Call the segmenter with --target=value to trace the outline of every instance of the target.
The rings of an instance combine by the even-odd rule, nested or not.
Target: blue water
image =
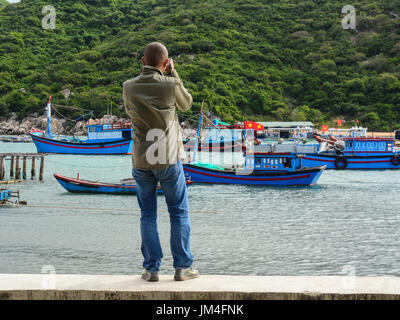
[[[192,229],[192,250],[195,257],[195,266],[204,274],[259,275],[340,275],[352,270],[358,275],[400,275],[400,191],[400,171],[325,171],[317,185],[312,187],[265,187],[194,185],[189,191]],[[86,195],[70,194],[63,189],[52,176],[55,172],[74,177],[79,173],[81,178],[109,182],[115,182],[131,176],[131,156],[101,156],[49,155],[46,160],[44,181],[32,180],[10,186],[21,193],[21,199],[27,200],[29,205],[38,207],[0,208],[0,273],[40,273],[43,266],[52,265],[57,273],[98,274],[137,274],[141,271],[142,258],[140,250],[139,213],[136,196]],[[173,274],[172,260],[169,248],[169,219],[162,195],[159,199],[159,230],[164,252],[164,258],[161,274]],[[0,143],[0,152],[36,152],[34,144],[20,144]],[[210,154],[201,154],[201,160],[207,160],[209,156],[217,163],[224,155]],[[44,208],[55,206],[62,208]],[[234,161],[239,159],[235,154]]]

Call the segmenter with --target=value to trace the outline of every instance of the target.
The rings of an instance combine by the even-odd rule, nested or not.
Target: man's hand
[[[169,58],[168,60],[169,60],[167,65],[166,70],[168,74],[172,74],[171,73],[174,69],[174,64],[173,59]]]

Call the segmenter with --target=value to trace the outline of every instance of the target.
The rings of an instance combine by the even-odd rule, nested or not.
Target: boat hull
[[[345,168],[340,169],[353,170],[379,170],[396,169],[400,169],[400,165],[393,165],[392,160],[393,153],[389,153],[386,155],[382,154],[378,155],[350,155],[345,153],[343,156],[346,160],[347,164]],[[337,154],[324,155],[326,154],[307,154],[302,156],[302,164],[306,167],[319,166],[326,165],[327,169],[331,170],[334,169],[338,169],[336,165]]]
[[[265,171],[261,172],[255,171],[248,175],[235,174],[235,172],[211,169],[188,164],[184,164],[184,172],[188,175],[189,179],[195,183],[222,184],[260,185],[267,186],[292,186],[301,185],[305,186],[314,185],[318,180],[325,168],[324,166],[320,167],[308,168],[303,169],[292,172],[267,172]]]
[[[74,193],[85,193],[104,194],[127,195],[134,195],[138,192],[135,184],[115,184],[99,182],[96,182],[65,177],[60,174],[54,174],[54,176],[61,186],[69,192]],[[161,187],[157,187],[157,194],[163,194]],[[187,188],[191,185],[191,181],[186,181]]]
[[[88,193],[111,194],[136,194],[136,185],[122,185],[112,184],[82,180],[65,177],[59,174],[54,174],[54,176],[63,188],[72,193]]]
[[[33,141],[39,153],[47,153],[70,154],[104,155],[119,154],[132,154],[132,139],[121,139],[112,141],[92,143],[88,143],[66,142],[48,138],[43,137],[39,137],[31,134],[32,141]]]

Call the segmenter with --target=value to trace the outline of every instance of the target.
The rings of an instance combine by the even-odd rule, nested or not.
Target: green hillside
[[[247,119],[262,120],[307,120],[326,124],[341,116],[349,126],[357,119],[371,130],[389,130],[390,126],[400,127],[400,0],[353,1],[357,16],[357,30],[345,30],[341,26],[343,1],[235,0],[137,0],[95,0],[89,1],[55,0],[51,2],[56,10],[56,29],[42,30],[42,7],[50,3],[46,1],[22,0],[22,2],[4,7],[0,11],[0,116],[5,116],[14,111],[21,117],[36,111],[41,113],[48,95],[52,95],[54,103],[72,105],[94,110],[98,116],[106,113],[108,103],[113,103],[115,113],[123,114],[123,109],[116,110],[122,103],[122,82],[137,75],[140,70],[143,48],[150,41],[158,40],[166,44],[181,76],[194,98],[193,114],[197,113],[204,98],[206,108],[216,111],[226,121]],[[66,102],[62,92],[66,88],[73,93]],[[191,115],[181,114],[182,121]]]

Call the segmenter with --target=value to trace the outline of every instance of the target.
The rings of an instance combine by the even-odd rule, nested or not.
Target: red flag
[[[338,118],[337,123],[338,126],[341,126],[342,124],[342,119]]]
[[[258,123],[254,122],[255,130],[260,131],[264,130],[264,126]]]
[[[322,132],[327,132],[329,130],[329,126],[327,125],[322,125]]]
[[[244,121],[244,125],[245,129],[255,129],[255,122],[251,121]]]

